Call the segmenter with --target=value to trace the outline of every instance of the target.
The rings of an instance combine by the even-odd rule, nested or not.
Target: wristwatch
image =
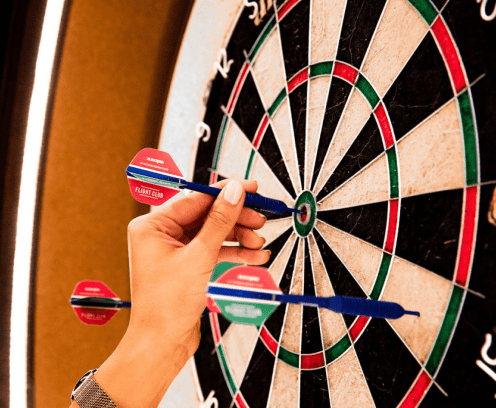
[[[76,401],[81,408],[118,408],[116,404],[113,401],[100,386],[93,376],[97,369],[89,371],[82,376],[73,389],[71,396],[71,400]]]

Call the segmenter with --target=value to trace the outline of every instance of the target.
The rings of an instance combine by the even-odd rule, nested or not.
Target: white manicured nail
[[[228,202],[233,205],[237,205],[240,199],[242,192],[242,186],[239,182],[235,180],[231,180],[227,185],[225,188],[224,193],[224,199]]]

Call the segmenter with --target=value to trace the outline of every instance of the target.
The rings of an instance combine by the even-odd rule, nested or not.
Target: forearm
[[[94,376],[95,379],[119,408],[139,408],[157,407],[162,399],[167,389],[187,361],[192,353],[185,347],[171,340],[170,334],[150,332],[149,330],[138,330],[130,327],[114,352],[97,371]],[[78,404],[74,402],[70,408],[79,408]]]

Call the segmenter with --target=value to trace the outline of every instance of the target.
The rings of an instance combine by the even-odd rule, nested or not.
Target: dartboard
[[[230,323],[217,313],[202,318],[202,341],[194,358],[195,376],[201,401],[213,391],[220,407],[374,407],[457,406],[475,396],[489,404],[495,404],[496,378],[490,345],[491,335],[496,332],[495,301],[496,228],[487,220],[496,180],[496,121],[493,113],[496,106],[496,24],[486,1],[446,0],[262,0],[240,2],[238,11],[232,17],[219,54],[216,73],[205,88],[203,115],[198,125],[199,139],[192,162],[194,182],[209,184],[225,178],[254,179],[259,182],[259,193],[307,210],[306,216],[268,214],[265,226],[259,231],[272,255],[266,266],[284,293],[320,296],[344,295],[397,302],[406,309],[420,312],[420,317],[408,316],[393,320],[351,316],[300,305],[282,305],[259,327]]]

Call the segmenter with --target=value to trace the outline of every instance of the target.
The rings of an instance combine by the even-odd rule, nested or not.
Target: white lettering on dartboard
[[[480,9],[480,14],[483,20],[486,21],[491,21],[495,19],[496,17],[496,4],[494,4],[492,12],[488,14],[487,6],[488,0],[476,0],[478,4],[482,2]]]
[[[482,369],[486,374],[496,382],[496,372],[492,370],[489,366],[496,366],[496,358],[490,358],[488,355],[488,351],[491,346],[492,342],[492,335],[488,333],[486,335],[484,344],[481,349],[481,357],[483,361],[479,360],[480,359],[476,360],[476,365]],[[496,393],[495,396],[496,399]]]

